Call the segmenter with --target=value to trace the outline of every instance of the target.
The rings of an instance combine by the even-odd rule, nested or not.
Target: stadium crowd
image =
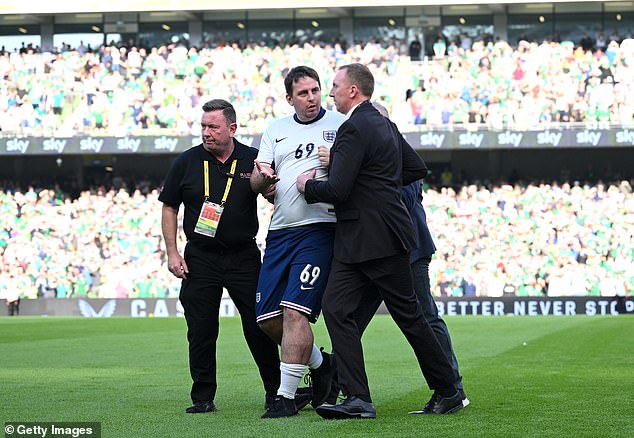
[[[430,266],[432,290],[438,296],[538,296],[595,295],[610,296],[631,294],[634,289],[634,199],[631,182],[587,185],[562,183],[515,185],[463,185],[456,189],[448,187],[428,188],[423,195],[429,222],[438,250]],[[84,297],[114,298],[137,297],[178,297],[180,281],[168,272],[161,232],[158,190],[97,189],[83,191],[75,200],[55,189],[29,189],[24,191],[0,190],[0,298],[18,290],[23,298]],[[272,208],[269,203],[261,199],[259,245],[263,247]]]
[[[291,66],[307,64],[319,71],[326,91],[338,65],[359,62],[369,65],[376,79],[375,98],[382,101],[401,130],[483,124],[490,128],[526,129],[559,122],[610,123],[632,124],[634,114],[634,40],[611,41],[599,46],[569,42],[520,42],[514,47],[507,42],[486,38],[447,43],[441,37],[433,46],[437,56],[414,62],[405,48],[391,42],[372,41],[365,44],[312,43],[269,46],[262,44],[221,44],[196,48],[177,43],[148,48],[123,45],[105,45],[95,50],[66,48],[56,52],[43,52],[27,47],[14,53],[0,50],[0,130],[11,134],[36,136],[109,135],[115,136],[151,134],[185,135],[198,133],[199,107],[211,95],[231,101],[239,114],[243,133],[260,134],[271,120],[289,114],[291,109],[283,98],[282,78]]]

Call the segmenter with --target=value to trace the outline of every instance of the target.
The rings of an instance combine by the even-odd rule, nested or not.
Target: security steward
[[[184,152],[176,158],[167,175],[159,200],[163,202],[162,213],[162,228],[170,272],[182,280],[180,295],[188,330],[190,372],[193,382],[191,392],[192,405],[186,409],[186,413],[203,413],[216,411],[214,400],[217,388],[216,373],[216,342],[219,331],[219,310],[224,286],[241,314],[243,332],[264,384],[267,400],[273,400],[280,383],[278,348],[274,342],[258,328],[255,316],[255,297],[261,259],[255,240],[258,225],[256,199],[258,195],[251,190],[249,179],[258,150],[240,143],[233,138],[237,127],[235,110],[229,102],[219,99],[214,99],[204,104],[201,122],[203,143]],[[177,247],[177,215],[180,204],[185,204],[183,228],[187,241],[183,258]]]

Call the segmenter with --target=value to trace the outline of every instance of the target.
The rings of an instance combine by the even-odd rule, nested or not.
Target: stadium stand
[[[23,298],[115,297],[177,297],[180,285],[166,270],[157,197],[161,179],[173,154],[155,150],[126,154],[109,151],[40,148],[25,155],[19,145],[38,136],[41,144],[55,139],[107,137],[111,143],[124,136],[199,138],[199,106],[211,96],[231,100],[240,115],[239,134],[258,135],[270,121],[292,111],[283,98],[282,78],[289,67],[306,63],[319,71],[327,94],[336,66],[352,62],[368,63],[376,78],[376,95],[403,132],[459,131],[464,128],[494,135],[486,147],[444,148],[419,140],[418,145],[432,170],[423,199],[439,250],[429,268],[434,292],[440,296],[613,296],[634,292],[634,203],[631,147],[634,143],[634,41],[631,34],[632,6],[614,2],[587,2],[519,5],[475,4],[462,7],[421,6],[402,8],[402,16],[387,17],[381,8],[325,9],[319,30],[311,20],[296,20],[299,10],[274,10],[287,18],[260,19],[272,11],[244,12],[248,20],[214,20],[227,11],[164,11],[162,15],[182,18],[170,33],[161,30],[161,23],[148,21],[151,13],[100,13],[103,42],[110,32],[121,33],[122,40],[104,45],[64,45],[50,49],[27,43],[14,50],[0,49],[0,137],[13,139],[11,150],[0,162],[0,298],[18,289]],[[34,28],[51,47],[55,33],[92,32],[86,14],[66,14],[54,9],[0,19],[0,36],[18,24],[27,32]],[[556,143],[523,144],[524,150],[498,138],[507,131],[556,129],[569,134],[569,127],[616,128],[598,142],[577,141],[565,151]],[[262,248],[272,206],[261,200],[258,242]],[[234,40],[221,34],[230,30],[252,37]],[[415,36],[426,36],[422,49]],[[464,11],[476,12],[462,22]],[[202,31],[208,24],[215,34]],[[180,38],[188,33],[194,42]]]
[[[424,196],[430,226],[439,249],[429,269],[434,293],[446,296],[582,296],[587,295],[606,296],[623,295],[634,288],[634,196],[630,181],[612,184],[585,185],[562,183],[514,185],[463,185],[456,189],[449,187],[428,188]],[[12,289],[19,289],[23,298],[83,297],[118,298],[178,297],[180,283],[166,269],[156,189],[144,194],[138,189],[130,191],[99,188],[82,192],[76,200],[50,189],[0,192],[0,297]],[[263,245],[272,209],[266,201],[261,199],[259,245]]]
[[[103,46],[93,52],[70,50],[40,53],[33,48],[0,55],[0,77],[6,78],[0,88],[0,129],[4,135],[66,137],[78,134],[122,136],[129,135],[197,135],[200,104],[212,95],[230,100],[242,116],[241,133],[260,134],[271,120],[289,114],[281,79],[288,68],[305,61],[322,74],[324,91],[328,89],[336,66],[352,62],[361,62],[370,66],[376,78],[375,98],[385,103],[394,119],[404,132],[424,125],[431,128],[450,128],[455,125],[522,130],[576,122],[593,127],[605,127],[612,123],[630,127],[634,121],[634,84],[634,40],[610,41],[604,50],[590,46],[587,50],[571,41],[534,43],[521,40],[515,48],[506,42],[485,39],[460,45],[450,44],[443,55],[430,60],[414,62],[395,45],[376,41],[346,47],[339,44],[311,44],[278,46],[252,45],[241,47],[236,44],[197,48],[177,43],[144,49],[133,46]]]

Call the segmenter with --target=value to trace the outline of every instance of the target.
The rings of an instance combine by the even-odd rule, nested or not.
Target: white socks
[[[309,359],[307,364],[309,368],[313,370],[319,368],[321,365],[323,361],[323,357],[321,352],[317,347],[317,346],[313,344],[311,355]]]
[[[276,394],[289,399],[295,399],[295,393],[306,370],[306,365],[302,364],[289,364],[282,362],[280,363],[281,379],[280,386]]]
[[[281,378],[280,385],[277,394],[288,399],[295,399],[295,394],[300,382],[306,371],[306,365],[302,364],[292,364],[281,362],[280,364]],[[307,364],[310,369],[316,369],[320,367],[323,361],[323,357],[321,352],[314,344]]]

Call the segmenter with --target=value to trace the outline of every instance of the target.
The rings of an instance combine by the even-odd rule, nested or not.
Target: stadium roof
[[[335,8],[358,7],[444,5],[496,4],[525,4],[527,0],[508,0],[501,2],[494,2],[483,0],[453,0],[449,1],[393,0],[322,0],[318,2],[311,0],[215,0],[211,1],[193,0],[93,0],[58,0],[54,1],[46,0],[1,0],[0,5],[0,15],[19,14],[49,14],[72,13],[107,12],[177,11],[241,10],[305,8]],[[562,3],[573,2],[568,0],[545,1],[530,1],[527,3]],[[576,3],[596,3],[588,0]]]

